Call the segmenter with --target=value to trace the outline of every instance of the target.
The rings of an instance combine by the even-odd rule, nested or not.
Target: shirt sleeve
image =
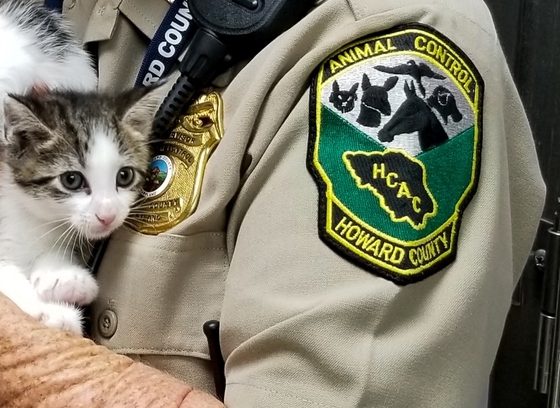
[[[226,406],[233,408],[269,407],[336,408],[365,407],[477,407],[481,406],[511,300],[511,295],[530,249],[544,202],[544,189],[530,129],[496,37],[491,18],[482,1],[469,1],[472,11],[450,2],[419,6],[407,1],[394,2],[344,1],[327,1],[248,65],[226,92],[238,94],[239,107],[250,98],[263,98],[254,115],[256,121],[249,150],[253,159],[231,211],[228,235],[231,261],[222,311],[222,343],[226,364]],[[480,108],[483,113],[479,176],[476,191],[461,215],[455,259],[426,278],[403,285],[332,249],[321,236],[320,189],[309,170],[310,124],[314,123],[312,104],[314,90],[310,81],[319,66],[330,54],[359,39],[415,22],[434,28],[472,60],[485,86]],[[258,81],[266,70],[266,96],[250,93],[258,84],[242,95],[251,79]],[[231,121],[229,130],[247,119],[248,114]],[[401,77],[398,84],[401,93],[406,82]],[[451,178],[456,170],[447,168]]]

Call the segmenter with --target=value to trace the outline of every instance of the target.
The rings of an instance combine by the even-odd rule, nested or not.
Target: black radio
[[[179,68],[181,75],[173,86],[157,113],[153,129],[156,138],[164,138],[168,130],[172,126],[182,110],[189,103],[196,92],[209,84],[219,73],[238,60],[251,57],[257,53],[277,36],[291,27],[307,13],[313,4],[314,0],[188,0],[188,5],[192,15],[196,31]]]

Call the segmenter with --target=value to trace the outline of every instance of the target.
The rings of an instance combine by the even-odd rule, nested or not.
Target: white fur
[[[126,215],[115,191],[109,193],[110,188],[104,189],[105,182],[115,190],[115,169],[118,165],[118,154],[116,146],[108,135],[95,145],[88,160],[86,175],[95,187],[90,196],[71,198],[64,206],[51,200],[32,199],[11,182],[9,170],[5,164],[0,171],[0,290],[24,311],[49,326],[81,333],[81,313],[73,304],[85,305],[94,300],[98,291],[97,284],[87,269],[80,265],[73,247],[78,240],[78,231],[90,233],[95,239],[108,235]],[[51,88],[64,88],[78,90],[92,90],[96,88],[96,75],[89,62],[86,54],[74,44],[69,44],[70,48],[63,61],[41,49],[32,27],[28,30],[23,30],[13,21],[14,15],[25,10],[8,10],[0,8],[0,102],[9,93],[26,93],[38,84]],[[103,202],[108,207],[103,210],[118,212],[118,217],[108,229],[100,228],[94,214]],[[69,225],[66,221],[70,221],[74,228],[66,230]],[[133,198],[124,198],[128,204]]]
[[[15,25],[10,17],[0,14],[0,70],[0,100],[3,100],[6,93],[26,93],[36,84],[42,84],[50,88],[63,88],[79,90],[94,90],[97,85],[96,73],[92,68],[85,52],[78,48],[71,50],[74,52],[69,52],[64,61],[60,61],[50,55],[46,55],[39,47],[32,30],[25,31]]]
[[[104,239],[124,222],[136,197],[135,193],[125,188],[116,188],[116,175],[121,168],[128,165],[126,156],[120,155],[114,136],[102,128],[91,129],[92,136],[89,153],[86,158],[85,168],[76,170],[84,173],[92,193],[79,192],[72,194],[70,198],[60,201],[47,198],[33,199],[11,181],[10,169],[4,166],[1,173],[0,213],[3,217],[0,226],[0,290],[9,297],[24,310],[48,324],[72,330],[80,326],[79,321],[81,317],[72,304],[87,305],[97,297],[98,288],[94,279],[86,268],[77,264],[84,253],[73,250],[85,239]],[[110,225],[104,225],[96,218],[96,214],[115,214],[115,219]],[[64,307],[44,309],[49,302],[63,302]],[[21,275],[32,284],[22,283]],[[12,285],[17,285],[18,289],[14,290]]]
[[[122,225],[128,215],[130,207],[137,195],[128,189],[115,189],[116,177],[119,170],[128,165],[126,157],[119,153],[114,136],[108,131],[102,128],[94,128],[92,132],[90,148],[86,159],[87,165],[83,172],[87,179],[92,191],[92,195],[80,197],[79,205],[80,207],[79,218],[73,223],[78,226],[82,225],[88,230],[88,236],[92,239],[104,238],[118,226]],[[108,214],[114,215],[115,219],[108,229],[96,219],[96,214],[102,216]]]
[[[68,218],[68,213],[63,213],[61,208],[46,200],[34,200],[9,181],[9,171],[4,166],[0,199],[0,211],[3,215],[0,225],[0,290],[25,311],[46,324],[56,327],[69,329],[81,333],[81,313],[72,304],[88,304],[97,296],[98,288],[94,279],[86,268],[76,264],[80,261],[73,247],[77,239],[76,229],[69,229],[70,223],[56,220]],[[50,307],[56,304],[60,307]]]

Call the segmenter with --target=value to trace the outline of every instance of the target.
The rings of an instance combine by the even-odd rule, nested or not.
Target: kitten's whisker
[[[83,233],[83,226],[81,226],[79,235],[80,241],[79,245],[81,254],[82,256],[82,260],[84,264],[87,264],[87,261],[83,251],[85,243],[86,242],[87,242]]]
[[[51,252],[53,248],[54,249],[60,240],[72,227],[73,226],[69,225],[68,226],[58,237],[53,244],[51,248]]]
[[[165,141],[167,139],[151,139],[153,140],[145,141],[140,141],[135,144],[138,146],[145,146],[149,145],[154,144]]]
[[[31,245],[33,245],[47,235],[51,233],[57,229],[69,223],[70,222],[66,221],[61,224],[57,226],[56,226],[40,236],[40,237],[35,240]]]
[[[148,206],[144,200],[139,200],[131,205],[130,208],[132,209],[140,207],[148,207]]]
[[[153,209],[148,205],[138,205],[140,206],[136,206],[130,209],[130,211],[134,211],[141,210],[148,211],[153,213]]]
[[[153,226],[152,224],[142,220],[134,220],[134,222],[138,222],[142,224],[148,225],[149,226]],[[130,220],[124,220],[126,221],[122,224],[126,223],[129,226],[134,227],[134,223]],[[156,228],[154,227],[153,227],[154,229]]]
[[[90,249],[90,256],[91,254],[91,249],[96,245],[93,242],[88,239],[86,238],[88,237],[84,237],[85,244],[86,244],[88,249]]]
[[[131,207],[129,211],[129,213],[131,213],[141,211],[149,213],[154,213],[154,210],[148,206],[138,205],[140,206]]]
[[[51,224],[59,222],[66,221],[70,220],[71,217],[66,217],[64,218],[63,218],[47,222],[39,225],[31,229],[31,231],[35,230],[48,225]]]
[[[60,240],[71,230],[73,226],[71,225],[69,225],[67,229],[61,234],[53,244],[47,255],[49,255],[52,251],[57,245]],[[58,252],[57,253],[58,255]]]
[[[79,231],[77,230],[76,229],[72,239],[72,243],[70,246],[70,260],[71,264],[73,260],[73,256],[76,252],[76,242],[79,236]],[[67,243],[67,247],[65,250],[68,248],[68,244]]]
[[[74,236],[75,236],[75,231],[76,231],[75,229],[69,237],[68,242],[65,247],[62,257],[62,259],[66,259],[66,253],[70,244],[71,243]],[[70,251],[70,263],[72,263],[72,251]]]
[[[49,233],[53,230],[69,223],[70,221],[70,219],[65,219],[67,220],[57,220],[58,225],[55,226],[50,230],[41,236],[41,237]],[[54,222],[50,222],[50,223],[46,223],[39,226],[34,227],[29,230],[29,232],[35,232],[36,230],[43,229],[44,231],[44,227],[48,227],[49,225],[50,224],[54,224]]]
[[[139,203],[147,200],[147,198],[142,196],[140,197],[136,200],[132,202],[130,206],[131,206],[131,208],[135,206],[135,205]]]
[[[84,226],[82,233],[82,250],[83,250],[85,246],[86,251],[87,249],[88,255],[91,255],[91,250],[89,249],[93,247],[93,243],[88,239],[85,233],[85,228]]]
[[[129,216],[134,215],[144,215],[149,214],[147,215],[154,214],[153,211],[143,210],[139,210],[137,211],[132,211],[128,214]]]
[[[126,228],[131,229],[135,231],[136,231],[136,226],[129,221],[125,220],[123,223],[123,224]],[[138,221],[143,223],[151,227],[152,227],[152,229],[156,230],[154,225],[153,227],[153,225],[146,222],[143,222],[139,220]]]
[[[136,212],[143,211],[141,212],[148,213],[154,213],[153,209],[149,209],[148,207],[134,207],[136,208],[132,208],[129,210],[129,214]]]
[[[126,219],[129,223],[132,222],[136,222],[146,224],[150,223],[144,219],[142,219],[146,216],[150,216],[152,213],[138,213],[136,214],[130,214],[132,215],[126,218]]]
[[[77,230],[73,242],[71,249],[72,253],[71,251],[72,256],[75,255],[77,255],[77,249],[78,241],[80,237],[79,232],[79,230]]]
[[[69,228],[69,229],[65,231],[64,236],[58,247],[57,252],[55,257],[59,258],[58,257],[62,248],[64,245],[68,237],[72,234],[73,230],[73,228]]]
[[[75,155],[74,157],[80,157],[80,156],[74,146],[73,147],[70,143],[66,138],[62,138],[63,141],[69,146],[71,150]]]
[[[135,228],[135,224],[130,221],[126,221],[126,225],[127,225],[133,229]],[[145,221],[139,220],[135,220],[135,221],[145,225],[151,226],[153,225]],[[155,227],[154,228],[155,230]]]
[[[66,253],[70,245],[70,263],[72,263],[73,255],[73,248],[72,246],[74,242],[74,239],[77,233],[77,229],[74,228],[72,232],[69,236],[68,242],[65,247],[63,254],[62,259],[66,259]]]
[[[151,209],[149,205],[145,205],[141,204],[130,208],[130,210],[128,211],[143,210],[154,212],[152,207]]]

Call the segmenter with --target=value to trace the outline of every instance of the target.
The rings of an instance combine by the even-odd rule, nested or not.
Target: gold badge
[[[129,221],[133,228],[141,233],[155,235],[168,230],[181,222],[194,212],[199,200],[206,164],[211,154],[223,136],[223,114],[222,101],[219,94],[214,92],[197,98],[184,115],[177,120],[177,126],[173,129],[168,139],[156,145],[154,150],[155,154],[150,165],[149,172],[142,193],[145,198],[130,217]]]

